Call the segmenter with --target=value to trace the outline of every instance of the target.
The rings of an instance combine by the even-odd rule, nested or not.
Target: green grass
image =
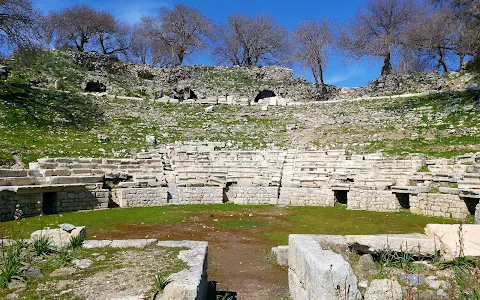
[[[408,212],[384,213],[368,211],[351,211],[341,207],[293,207],[281,208],[269,205],[253,206],[247,206],[229,204],[197,205],[175,206],[147,207],[101,210],[86,212],[78,212],[29,218],[24,219],[20,223],[11,221],[1,223],[2,229],[5,236],[27,236],[33,231],[46,226],[54,227],[62,223],[68,223],[87,226],[87,232],[93,231],[97,235],[113,233],[120,236],[123,229],[127,230],[131,226],[137,226],[138,236],[143,238],[141,227],[147,230],[153,226],[174,225],[195,225],[204,224],[208,226],[217,226],[223,230],[228,231],[232,229],[253,230],[252,234],[279,244],[288,244],[288,234],[330,234],[334,235],[357,234],[367,234],[423,232],[425,225],[431,223],[458,223],[456,220],[415,215]]]

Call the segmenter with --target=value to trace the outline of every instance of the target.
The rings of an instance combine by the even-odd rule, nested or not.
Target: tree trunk
[[[474,56],[474,70],[478,72],[480,72],[480,53],[479,53]]]
[[[457,72],[461,72],[462,71],[464,62],[465,56],[464,54],[459,54],[459,67],[457,71]]]
[[[391,54],[389,51],[388,54],[384,56],[384,63],[382,68],[381,75],[382,76],[390,75],[392,72],[392,68],[393,70],[391,63]]]

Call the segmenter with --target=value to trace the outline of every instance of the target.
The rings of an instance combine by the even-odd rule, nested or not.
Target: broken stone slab
[[[281,266],[288,266],[288,246],[280,246],[276,247],[273,247],[271,251],[272,251],[272,253],[276,259],[278,264]]]
[[[64,246],[70,243],[71,238],[75,237],[80,236],[84,239],[86,238],[86,226],[80,226],[75,228],[70,232],[65,231],[61,228],[37,230],[31,234],[31,239],[36,240],[42,238],[47,238],[51,241],[54,246]]]
[[[110,245],[110,247],[117,248],[131,248],[129,247],[136,248],[145,248],[145,247],[154,243],[158,241],[155,239],[133,239],[131,240],[113,240]]]
[[[439,249],[443,258],[447,260],[452,260],[458,257],[463,250],[463,255],[467,256],[478,257],[480,256],[480,226],[475,224],[428,224],[425,229],[426,234],[430,239],[438,241],[440,246]],[[463,249],[461,248],[460,237],[463,241]],[[460,235],[460,225],[462,230]]]
[[[112,240],[87,240],[83,243],[82,247],[87,249],[98,248],[102,248],[110,246],[112,244]]]
[[[398,252],[405,252],[417,256],[434,256],[436,252],[439,248],[433,239],[420,238],[414,237],[405,237],[393,235],[352,235],[350,236],[344,236],[347,240],[349,247],[359,253],[368,254],[375,254],[386,250]]]

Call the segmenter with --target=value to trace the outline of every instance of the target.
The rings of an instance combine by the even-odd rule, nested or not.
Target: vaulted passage
[[[48,193],[43,193],[43,197],[42,210],[43,214],[48,215],[57,213],[57,193],[55,192],[46,192]]]
[[[187,87],[188,88],[179,89],[175,89],[173,94],[173,98],[176,99],[182,100],[193,99],[198,99],[198,98],[194,91],[191,89]]]
[[[102,83],[94,81],[91,81],[86,84],[85,91],[90,92],[105,92],[106,90],[106,86]]]
[[[396,197],[402,209],[410,209],[410,194],[404,193],[395,193]]]
[[[255,103],[259,102],[259,100],[267,98],[275,97],[276,95],[273,91],[267,90],[263,90],[256,96],[254,101]]]
[[[479,203],[480,199],[476,198],[471,198],[465,197],[461,199],[463,199],[466,205],[468,210],[471,215],[475,215],[476,207]]]
[[[347,205],[348,197],[348,191],[344,190],[335,190],[334,193],[335,202],[336,204],[340,204]]]

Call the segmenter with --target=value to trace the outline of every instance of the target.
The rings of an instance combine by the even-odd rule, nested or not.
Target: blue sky
[[[136,23],[142,15],[154,15],[158,13],[160,7],[172,7],[179,2],[198,9],[208,18],[216,22],[224,22],[231,13],[244,13],[250,15],[255,15],[259,13],[264,13],[274,17],[280,24],[292,30],[303,20],[314,18],[327,18],[339,24],[343,23],[354,15],[358,7],[364,4],[365,0],[338,0],[334,1],[308,0],[289,1],[285,0],[186,0],[182,1],[170,0],[76,0],[33,0],[34,4],[44,12],[47,13],[52,10],[57,10],[77,4],[87,4],[99,9],[107,10],[119,18],[131,24]],[[367,84],[370,80],[379,76],[381,67],[380,60],[345,61],[345,57],[332,53],[325,74],[326,83],[349,87]],[[211,61],[207,55],[199,55],[186,63],[193,64],[201,64],[210,65]],[[295,75],[310,78],[309,72],[299,67],[294,67]]]

